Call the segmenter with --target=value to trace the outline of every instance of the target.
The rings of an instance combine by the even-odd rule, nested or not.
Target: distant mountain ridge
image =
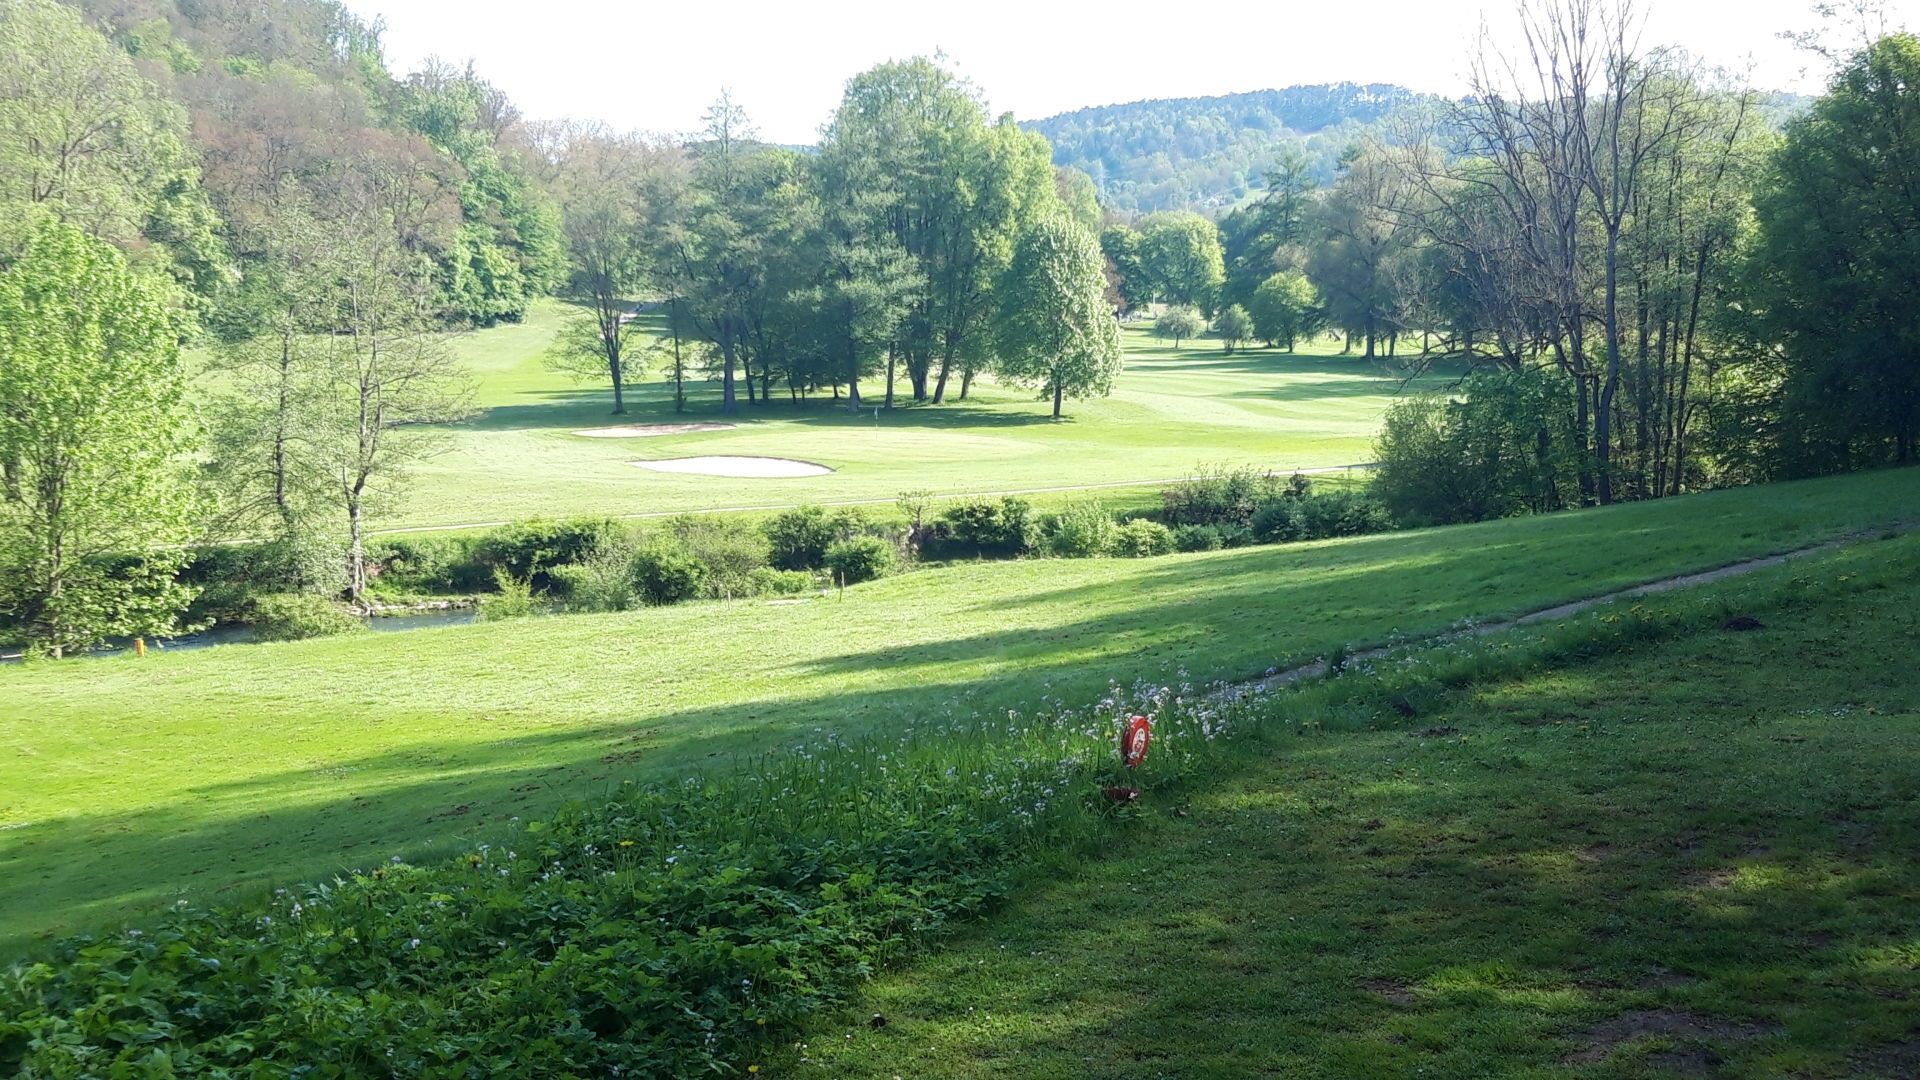
[[[1331,182],[1343,153],[1359,138],[1412,111],[1442,109],[1450,99],[1389,84],[1336,83],[1305,85],[1216,96],[1152,99],[1080,109],[1021,124],[1044,135],[1052,145],[1055,164],[1075,167],[1092,177],[1102,206],[1128,214],[1188,209],[1220,214],[1264,186],[1264,174],[1288,143],[1301,148],[1317,181]],[[1808,105],[1810,98],[1785,92],[1762,92],[1756,105],[1769,124],[1780,127]]]
[[[1322,183],[1331,179],[1342,152],[1358,137],[1401,111],[1444,106],[1446,99],[1387,83],[1305,85],[1216,96],[1153,99],[1080,109],[1022,124],[1048,138],[1054,149],[1054,162],[1080,169],[1093,178],[1103,204],[1120,211],[1139,212],[1179,209],[1219,210],[1230,206],[1261,186],[1261,177],[1286,143],[1301,147]]]

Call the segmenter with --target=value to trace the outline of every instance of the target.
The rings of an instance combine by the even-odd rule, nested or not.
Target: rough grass
[[[382,528],[449,526],[543,515],[663,513],[813,502],[889,501],[904,489],[927,489],[941,495],[1088,486],[1175,479],[1204,464],[1232,462],[1282,469],[1368,462],[1381,416],[1406,377],[1395,362],[1339,355],[1331,343],[1302,348],[1297,354],[1263,350],[1226,355],[1213,339],[1193,340],[1176,352],[1138,327],[1125,332],[1128,366],[1111,398],[1070,404],[1065,420],[1049,420],[1049,406],[1030,393],[979,380],[968,401],[849,415],[828,399],[796,405],[777,387],[772,406],[742,406],[733,430],[631,439],[588,439],[572,433],[615,423],[642,424],[718,420],[718,385],[692,382],[687,413],[673,413],[670,388],[655,371],[628,394],[629,414],[613,419],[609,392],[596,385],[575,384],[545,369],[540,355],[566,315],[564,304],[537,303],[525,323],[459,335],[455,346],[477,378],[481,417],[452,429],[447,452],[421,466],[407,492],[375,525]],[[781,457],[818,462],[837,470],[828,476],[768,480],[658,474],[632,467],[631,461],[705,454]],[[877,402],[885,385],[868,381],[862,391]],[[1414,387],[1438,385],[1438,375],[1415,380]]]
[[[1916,516],[1920,509],[1920,471],[1897,471],[1546,517],[1332,542],[1153,559],[966,565],[911,574],[799,604],[704,604],[611,616],[571,616],[372,636],[0,670],[0,941],[82,927],[185,894],[209,900],[394,854],[429,855],[518,816],[612,789],[623,778],[678,774],[817,725],[852,732],[910,718],[1028,707],[1047,697],[1090,702],[1107,683],[1188,673],[1197,680],[1241,676],[1359,642],[1537,607]]]
[[[1639,645],[1403,705],[1374,721],[1393,730],[1302,734],[1220,786],[1182,803],[1147,805],[1141,827],[1107,857],[1029,896],[958,942],[875,984],[850,1016],[817,1032],[778,1074],[808,1077],[1382,1077],[1598,1076],[1885,1077],[1920,1075],[1920,950],[1913,931],[1920,886],[1920,756],[1913,753],[1920,693],[1910,674],[1920,632],[1920,539],[1879,542],[1706,590],[1740,620],[1710,619],[1688,637]]]

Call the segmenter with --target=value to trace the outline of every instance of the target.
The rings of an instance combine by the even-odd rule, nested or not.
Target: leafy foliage
[[[192,591],[175,582],[197,516],[187,461],[197,438],[187,399],[188,380],[178,344],[179,324],[165,304],[165,289],[131,271],[117,251],[70,226],[47,221],[35,230],[18,259],[0,277],[0,614],[33,651],[59,655],[91,646],[113,635],[158,636],[175,629]]]

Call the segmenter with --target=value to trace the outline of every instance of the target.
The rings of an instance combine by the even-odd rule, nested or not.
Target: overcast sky
[[[1057,0],[958,0],[937,4],[882,0],[689,2],[684,0],[346,0],[354,11],[385,20],[388,58],[403,73],[431,55],[462,63],[470,59],[532,118],[592,117],[622,128],[662,132],[690,132],[719,90],[729,87],[767,140],[810,143],[834,107],[846,78],[880,61],[939,51],[984,90],[993,110],[1031,119],[1086,106],[1160,97],[1208,95],[1321,82],[1393,82],[1423,91],[1455,95],[1464,86],[1464,57],[1484,16],[1498,30],[1513,23],[1511,0],[1230,0],[1202,4],[1062,3]],[[1812,91],[1819,81],[1805,57],[1776,36],[1815,25],[1811,0],[1643,0],[1649,41],[1680,44],[1715,64],[1751,68],[1761,87]],[[1920,26],[1920,0],[1892,0],[1900,22]]]

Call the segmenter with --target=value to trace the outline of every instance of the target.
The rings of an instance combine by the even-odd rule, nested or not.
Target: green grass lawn
[[[315,641],[0,669],[0,941],[86,926],[185,893],[207,898],[401,854],[426,854],[569,798],[594,796],[625,778],[678,774],[822,725],[851,732],[909,716],[990,713],[1052,696],[1090,702],[1108,682],[1189,672],[1196,680],[1240,676],[1356,642],[1550,604],[1920,515],[1920,471],[1902,470],[1441,530],[1153,559],[968,564],[914,573],[799,603],[709,603],[606,616],[581,615]]]
[[[375,523],[379,528],[414,528],[581,514],[633,515],[816,502],[888,501],[907,488],[948,495],[1163,481],[1187,475],[1198,466],[1233,462],[1281,470],[1368,462],[1381,415],[1397,392],[1441,385],[1441,373],[1412,380],[1396,362],[1340,355],[1327,342],[1290,354],[1268,349],[1225,355],[1214,339],[1192,340],[1177,352],[1138,326],[1124,332],[1127,366],[1110,398],[1070,403],[1067,417],[1055,422],[1034,394],[980,380],[968,401],[849,414],[825,400],[795,406],[778,387],[772,406],[742,405],[731,430],[624,439],[583,438],[573,432],[610,425],[721,421],[715,384],[690,383],[688,412],[673,413],[670,388],[655,373],[629,394],[629,414],[614,419],[606,389],[572,382],[545,370],[540,357],[568,309],[551,300],[535,305],[526,322],[457,336],[455,346],[477,380],[481,416],[452,430],[446,451],[419,467],[409,488]],[[664,474],[636,468],[632,461],[695,455],[746,455],[802,459],[832,467],[831,476],[754,479]],[[863,390],[876,401],[883,385],[868,381]]]
[[[1408,1077],[1577,1076],[1904,1077],[1920,1075],[1920,862],[1920,685],[1911,676],[1920,638],[1920,538],[1905,537],[1766,572],[1773,583],[1796,578],[1800,600],[1763,611],[1758,631],[1714,630],[1460,691],[1390,731],[1289,736],[1240,774],[1181,803],[1151,805],[1114,850],[872,987],[845,1020],[816,1031],[783,1074],[811,1077]]]

